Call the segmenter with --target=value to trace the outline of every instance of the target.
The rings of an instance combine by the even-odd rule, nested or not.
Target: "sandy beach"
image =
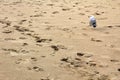
[[[0,80],[120,80],[120,0],[0,0]],[[95,28],[89,26],[89,20],[88,16],[95,15],[97,22],[97,27]]]

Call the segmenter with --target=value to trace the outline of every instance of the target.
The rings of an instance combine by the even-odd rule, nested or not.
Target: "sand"
[[[0,80],[120,80],[120,0],[1,0],[0,3]],[[89,20],[88,16],[95,15],[97,22],[97,27],[95,28],[89,26]]]

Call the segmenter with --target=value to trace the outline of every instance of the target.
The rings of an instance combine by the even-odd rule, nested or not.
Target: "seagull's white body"
[[[96,20],[94,16],[90,16],[90,26],[96,27]]]

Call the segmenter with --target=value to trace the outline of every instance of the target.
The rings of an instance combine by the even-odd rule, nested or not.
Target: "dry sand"
[[[120,0],[1,0],[0,3],[0,80],[120,80]],[[96,29],[94,29],[88,25],[89,21],[88,16],[93,14],[97,20],[97,25],[98,25]]]

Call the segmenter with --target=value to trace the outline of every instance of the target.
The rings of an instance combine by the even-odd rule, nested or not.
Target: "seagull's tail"
[[[96,23],[93,23],[93,27],[95,28],[96,27]]]

